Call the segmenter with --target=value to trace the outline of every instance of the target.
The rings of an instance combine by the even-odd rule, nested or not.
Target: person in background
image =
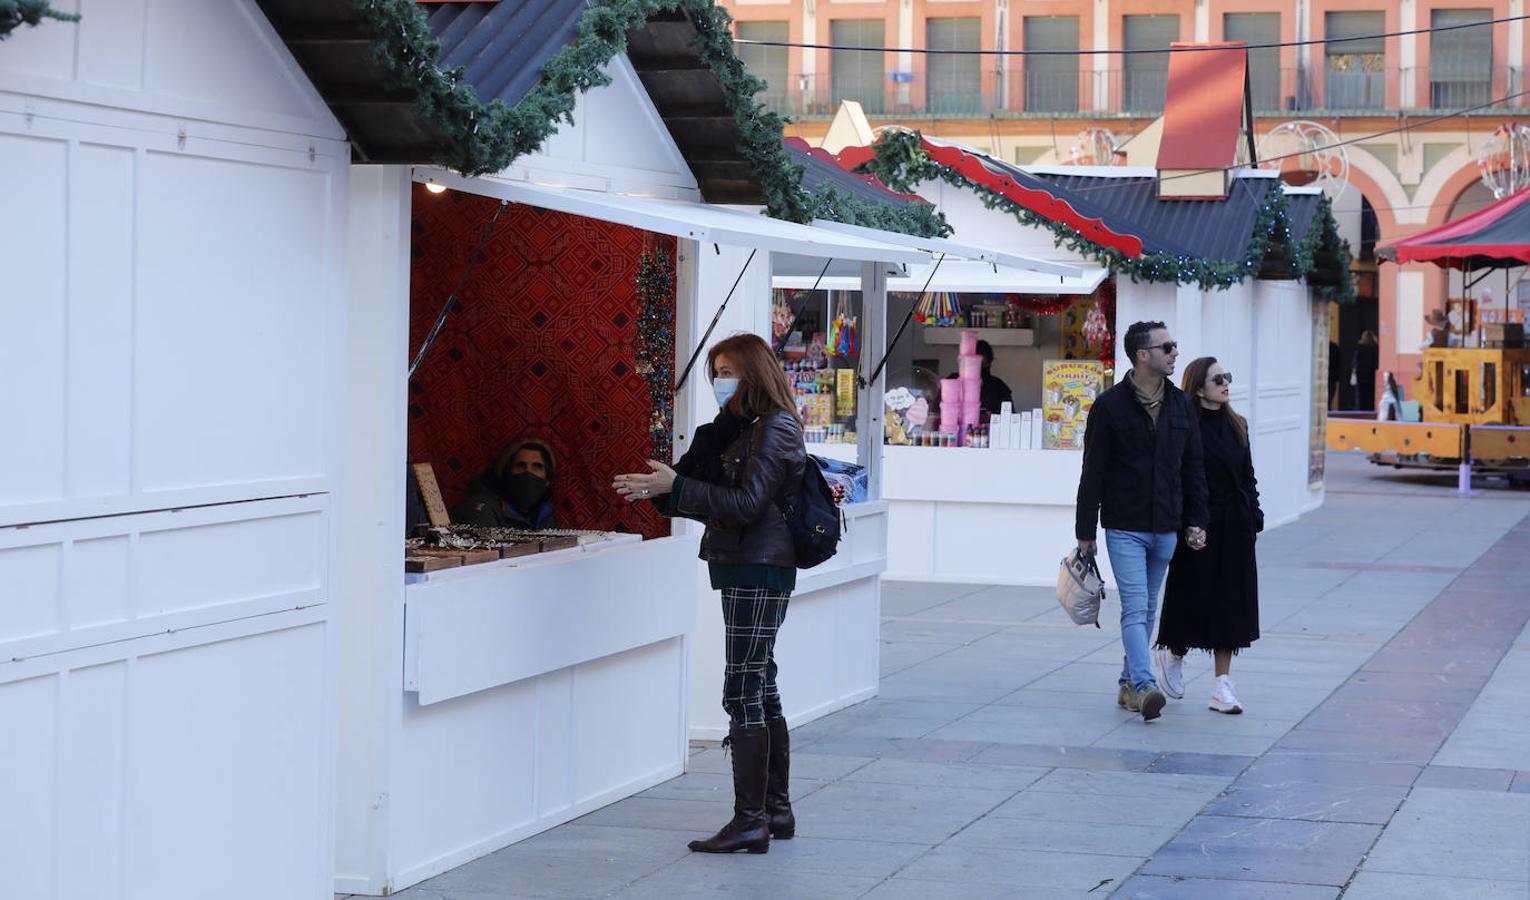
[[[554,455],[547,442],[538,437],[523,435],[505,446],[490,467],[469,481],[466,491],[466,498],[450,511],[453,523],[537,530],[558,528],[552,501],[556,473]]]
[[[1379,344],[1376,332],[1367,330],[1362,333],[1352,358],[1351,384],[1355,387],[1355,409],[1363,411],[1372,411],[1375,407],[1375,379],[1379,363]]]
[[[1342,352],[1339,344],[1335,341],[1331,340],[1329,344],[1328,371],[1328,390],[1327,403],[1329,409],[1337,409],[1341,407],[1342,401],[1340,390],[1342,366]]]
[[[1437,348],[1443,348],[1451,345],[1451,328],[1449,320],[1444,310],[1435,307],[1425,315],[1423,320],[1428,336],[1420,349]]]
[[[733,818],[711,838],[689,842],[691,851],[713,853],[767,853],[771,838],[792,839],[796,825],[789,798],[789,734],[776,682],[777,668],[772,651],[797,579],[793,538],[779,502],[800,487],[807,461],[802,428],[791,388],[769,345],[755,334],[738,334],[711,347],[707,365],[720,411],[714,421],[695,430],[689,449],[673,468],[650,460],[649,472],[617,475],[612,486],[626,501],[651,500],[660,512],[705,522],[699,556],[707,561],[712,587],[720,591],[725,634],[725,663],[721,702],[730,719],[726,746],[731,746],[734,795]]]
[[[1382,394],[1377,409],[1377,421],[1397,421],[1402,419],[1402,392],[1392,373],[1389,371],[1384,373]]]
[[[1117,703],[1148,721],[1158,717],[1167,701],[1152,672],[1151,644],[1157,599],[1180,532],[1191,549],[1203,548],[1207,539],[1206,487],[1200,434],[1192,401],[1170,381],[1177,358],[1177,345],[1162,322],[1136,322],[1125,333],[1124,350],[1132,365],[1120,382],[1099,395],[1086,418],[1082,470],[1076,502],[1076,535],[1080,555],[1095,556],[1097,525],[1104,525],[1107,550],[1118,587],[1124,660],[1118,684]]]
[[[1182,388],[1197,403],[1198,427],[1202,440],[1209,512],[1208,541],[1200,552],[1181,542],[1170,562],[1155,652],[1164,691],[1175,700],[1184,697],[1183,659],[1191,648],[1213,653],[1215,678],[1209,706],[1214,711],[1231,715],[1243,712],[1229,674],[1232,657],[1259,638],[1258,584],[1255,542],[1264,522],[1251,455],[1247,421],[1230,406],[1232,376],[1212,357],[1200,357],[1188,365]]]
[[[991,370],[995,356],[991,344],[985,340],[977,340],[976,351],[983,358],[980,403],[982,410],[992,415],[999,412],[1003,403],[1013,401],[1012,391],[1005,381],[992,374]],[[960,373],[952,373],[951,378],[957,378]]]

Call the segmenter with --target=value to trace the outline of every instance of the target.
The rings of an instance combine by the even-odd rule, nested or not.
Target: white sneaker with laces
[[[1229,675],[1217,676],[1209,707],[1213,711],[1226,714],[1241,714],[1242,708],[1234,692],[1233,684]]]
[[[1168,648],[1158,647],[1153,650],[1161,677],[1161,688],[1170,697],[1174,699],[1182,699],[1185,695],[1183,671],[1183,665],[1184,657],[1175,655]]]

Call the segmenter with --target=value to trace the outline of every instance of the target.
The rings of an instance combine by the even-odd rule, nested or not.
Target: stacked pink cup
[[[963,442],[966,426],[978,426],[981,422],[981,408],[980,401],[982,381],[982,357],[976,353],[977,331],[963,330],[960,334],[958,364],[961,400],[961,418],[956,427],[959,443]]]
[[[940,413],[941,429],[946,432],[956,434],[959,439],[964,429],[961,414],[963,402],[962,385],[960,379],[948,378],[940,381],[941,394]]]

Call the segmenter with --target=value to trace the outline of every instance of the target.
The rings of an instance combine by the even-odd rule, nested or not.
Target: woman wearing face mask
[[[466,490],[467,498],[450,512],[454,523],[539,530],[558,528],[552,501],[555,466],[553,453],[545,441],[531,436],[522,436],[506,446],[497,457],[493,465],[470,481]]]
[[[727,744],[731,745],[735,800],[733,819],[711,838],[690,842],[691,851],[766,853],[771,838],[793,838],[796,825],[788,796],[789,737],[778,692],[773,647],[796,582],[795,556],[790,532],[778,503],[801,483],[806,458],[802,430],[791,389],[769,346],[757,335],[743,334],[724,339],[711,349],[707,361],[720,411],[712,423],[696,429],[689,449],[673,468],[650,460],[650,472],[617,476],[613,486],[629,502],[648,498],[667,515],[691,518],[706,523],[699,556],[708,562],[712,587],[721,591],[726,656],[722,703],[730,718]]]
[[[1251,455],[1247,422],[1229,406],[1232,377],[1213,357],[1202,357],[1190,363],[1183,377],[1183,390],[1197,401],[1210,515],[1205,548],[1193,553],[1181,542],[1170,563],[1155,651],[1165,693],[1177,699],[1184,697],[1183,658],[1192,647],[1214,653],[1215,679],[1209,708],[1229,715],[1243,712],[1230,677],[1231,658],[1259,638],[1258,592],[1255,535],[1263,529],[1264,522]]]

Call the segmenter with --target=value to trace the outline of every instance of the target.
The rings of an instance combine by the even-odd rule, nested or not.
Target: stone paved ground
[[[689,854],[684,844],[728,819],[727,761],[715,746],[697,746],[686,775],[396,895],[411,900],[733,897],[898,900],[986,898],[1269,898],[1273,900],[1426,900],[1530,897],[1530,519],[1530,492],[1493,488],[1458,498],[1453,479],[1381,472],[1346,456],[1331,460],[1328,504],[1320,511],[1260,538],[1263,639],[1233,664],[1244,716],[1209,713],[1210,661],[1190,659],[1187,697],[1150,725],[1113,704],[1120,651],[1116,631],[1072,627],[1046,590],[905,584],[885,586],[881,696],[793,732],[798,838],[774,843],[768,855],[723,857]]]

